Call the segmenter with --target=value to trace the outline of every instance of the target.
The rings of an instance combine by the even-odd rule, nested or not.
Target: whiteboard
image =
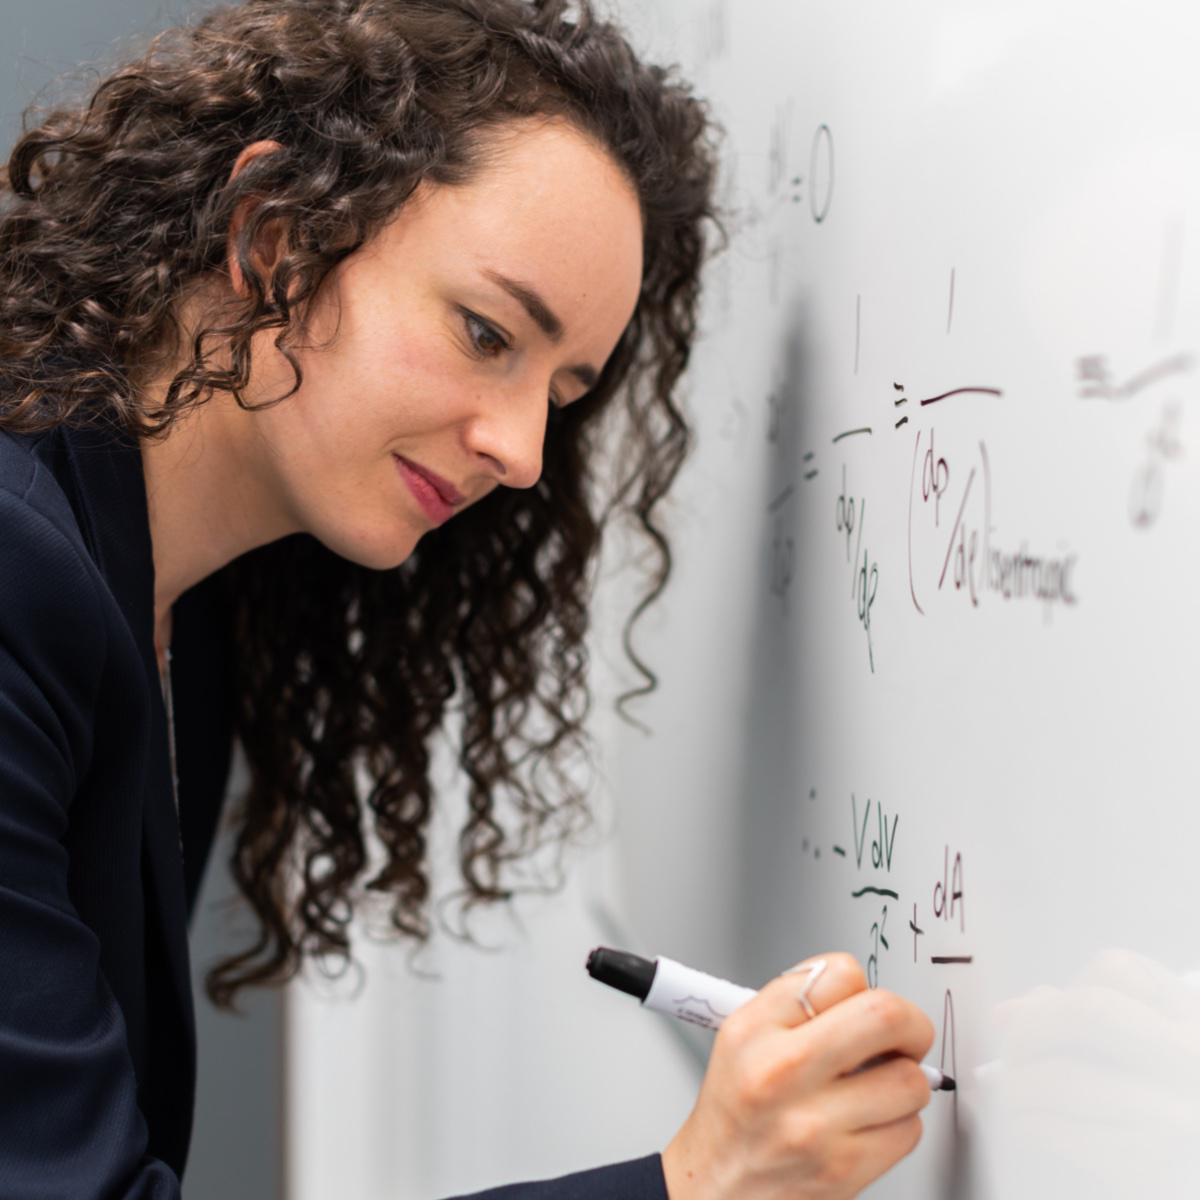
[[[1200,966],[1196,864],[1200,841],[1200,703],[1200,134],[1200,12],[1190,3],[1072,0],[807,4],[760,0],[658,0],[626,6],[651,52],[679,62],[725,127],[723,203],[732,211],[730,248],[712,270],[690,388],[699,440],[671,513],[677,571],[667,598],[640,629],[638,647],[661,677],[658,692],[636,710],[654,734],[622,729],[608,737],[606,768],[621,823],[623,915],[641,947],[756,985],[810,953],[848,948],[877,983],[913,998],[938,1030],[931,1058],[961,1081],[926,1110],[923,1145],[868,1194],[881,1197],[1192,1196],[1200,1184],[1200,1006],[1186,976]]]

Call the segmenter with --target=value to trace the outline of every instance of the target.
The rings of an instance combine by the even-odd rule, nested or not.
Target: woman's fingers
[[[931,1096],[918,1062],[933,1042],[933,1026],[915,1006],[893,993],[869,989],[859,964],[846,954],[827,954],[806,962],[770,983],[726,1021],[719,1032],[697,1104],[683,1129],[663,1153],[664,1170],[672,1200],[847,1200],[911,1150],[921,1135],[919,1113]]]
[[[812,1086],[846,1075],[875,1058],[901,1056],[919,1061],[927,1054],[935,1036],[931,1021],[913,1004],[893,992],[856,986],[855,972],[837,970],[823,974],[808,994],[817,1015],[807,1017],[791,976],[774,980],[730,1020],[742,1019],[732,1037],[755,1036],[773,1029],[786,1040],[784,1045],[768,1043],[770,1053],[793,1062],[802,1084]]]
[[[860,1132],[894,1124],[917,1114],[929,1103],[931,1096],[930,1086],[918,1063],[911,1058],[901,1057],[884,1061],[836,1080],[828,1087],[825,1103],[829,1119],[850,1132]]]
[[[851,1163],[851,1194],[855,1195],[886,1172],[915,1149],[920,1140],[923,1128],[921,1118],[914,1114],[883,1126],[877,1126],[856,1132],[847,1141]]]
[[[859,964],[847,954],[827,954],[804,963],[767,984],[758,995],[729,1019],[718,1037],[735,1052],[744,1051],[760,1069],[763,1086],[774,1097],[824,1087],[849,1075],[875,1059],[907,1059],[911,1073],[902,1065],[879,1074],[880,1062],[863,1073],[878,1085],[903,1075],[920,1080],[919,1103],[908,1109],[901,1106],[868,1120],[845,1123],[848,1129],[885,1123],[923,1106],[928,1098],[928,1086],[917,1065],[932,1045],[935,1030],[923,1012],[906,999],[886,990],[869,989]],[[851,1087],[847,1095],[864,1096],[863,1087]]]
[[[802,1025],[850,997],[867,989],[867,982],[861,967],[852,956],[842,953],[830,953],[805,960],[765,985],[747,1007],[753,1021],[788,1028]]]
[[[865,1063],[881,1057],[901,1056],[921,1062],[928,1053],[934,1041],[935,1031],[932,1023],[922,1011],[904,997],[882,989],[871,989],[851,996],[812,1023],[810,1032],[815,1042],[814,1061],[818,1068],[833,1075],[844,1075],[856,1070]]]

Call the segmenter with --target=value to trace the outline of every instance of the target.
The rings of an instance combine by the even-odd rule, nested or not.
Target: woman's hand
[[[770,983],[726,1021],[718,1033],[698,1100],[687,1121],[662,1154],[669,1200],[839,1200],[853,1196],[915,1147],[922,1133],[918,1113],[930,1100],[930,1087],[918,1066],[934,1040],[933,1026],[920,1010],[896,994],[868,988],[863,972],[851,956],[830,953],[817,973],[814,958]],[[860,1071],[859,1067],[882,1056],[889,1056]]]

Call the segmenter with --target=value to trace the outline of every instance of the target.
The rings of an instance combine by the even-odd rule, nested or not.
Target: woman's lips
[[[436,474],[397,455],[393,455],[399,472],[425,514],[436,525],[442,524],[452,516],[456,507],[462,503],[464,498],[450,483]]]

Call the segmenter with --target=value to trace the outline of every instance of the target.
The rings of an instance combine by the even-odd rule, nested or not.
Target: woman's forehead
[[[564,121],[538,121],[500,130],[479,171],[464,184],[422,185],[386,228],[377,249],[394,256],[397,267],[415,264],[430,270],[466,271],[499,285],[515,296],[521,287],[540,298],[564,327],[622,313],[617,333],[631,315],[640,290],[642,267],[642,223],[638,199],[620,167],[594,140]]]

